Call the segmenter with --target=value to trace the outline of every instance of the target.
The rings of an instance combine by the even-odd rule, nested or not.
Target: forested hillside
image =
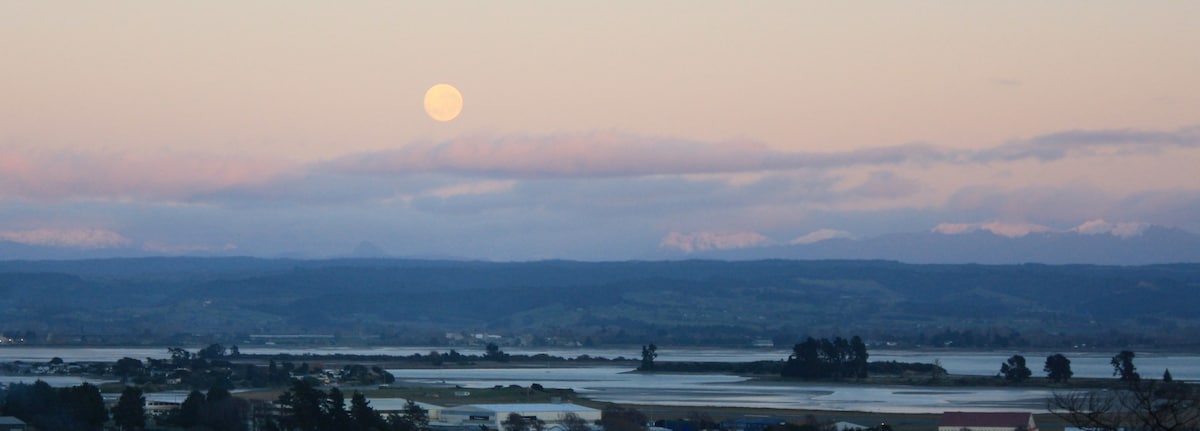
[[[804,336],[861,334],[869,342],[895,342],[904,345],[971,347],[1054,346],[1070,344],[1186,347],[1200,339],[1200,265],[1111,266],[983,265],[913,265],[879,261],[698,261],[589,263],[562,261],[516,263],[392,260],[339,260],[177,259],[157,258],[42,262],[0,262],[0,328],[7,334],[29,334],[32,342],[150,342],[184,336],[239,340],[251,334],[335,334],[335,342],[361,342],[435,344],[446,342],[446,332],[488,333],[522,338],[526,343],[601,343],[748,344],[755,339],[770,339],[785,347]]]

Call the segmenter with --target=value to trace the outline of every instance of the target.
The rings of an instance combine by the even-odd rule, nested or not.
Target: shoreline
[[[976,353],[983,354],[999,354],[1068,353],[1109,355],[1122,350],[1131,350],[1140,354],[1157,355],[1191,355],[1200,354],[1200,346],[1190,344],[1181,346],[1163,347],[1135,346],[1119,348],[1100,347],[1066,348],[1059,346],[1026,346],[1019,348],[992,348],[917,346],[869,346],[869,353],[879,353],[884,354],[896,352],[964,354]],[[431,351],[448,352],[453,349],[462,352],[483,351],[486,345],[451,345],[445,346],[390,344],[363,344],[353,343],[331,344],[291,344],[231,343],[227,345],[246,349],[319,349],[323,350],[354,349],[420,349],[425,353]],[[180,347],[187,349],[202,348],[211,343],[184,343],[142,344],[115,343],[111,344],[90,344],[0,343],[0,349],[12,348],[77,349],[164,349]],[[779,360],[786,360],[786,353],[791,351],[789,346],[763,347],[736,345],[683,345],[679,346],[659,346],[659,353],[674,351],[685,352],[728,351],[765,352],[779,351],[785,353]],[[627,360],[637,360],[642,345],[602,345],[586,347],[572,346],[518,346],[504,345],[499,347],[523,351],[543,351],[556,352],[567,351],[628,350],[628,354],[620,355]],[[607,359],[616,359],[616,355]]]

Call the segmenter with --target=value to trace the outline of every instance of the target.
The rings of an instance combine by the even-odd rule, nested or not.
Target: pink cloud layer
[[[68,199],[73,198],[182,200],[194,195],[240,185],[262,183],[287,169],[288,165],[281,160],[222,157],[208,155],[159,153],[25,154],[14,151],[0,150],[0,195],[42,199]]]

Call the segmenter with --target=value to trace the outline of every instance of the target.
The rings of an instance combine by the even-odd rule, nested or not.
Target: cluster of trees
[[[1132,382],[1136,382],[1141,379],[1140,375],[1133,364],[1133,360],[1136,356],[1134,352],[1127,350],[1123,350],[1112,358],[1110,363],[1114,368],[1113,376],[1119,376],[1121,381]]]
[[[1070,359],[1061,354],[1054,354],[1046,357],[1043,369],[1049,381],[1058,383],[1068,381],[1073,375]],[[1114,369],[1113,376],[1119,376],[1121,381],[1130,382],[1139,382],[1141,378],[1132,360],[1136,357],[1134,352],[1127,350],[1123,350],[1112,358],[1110,362]],[[1001,364],[999,375],[1012,382],[1021,382],[1031,377],[1032,372],[1027,366],[1026,358],[1020,355],[1014,355]],[[1165,370],[1164,375],[1164,381],[1172,381],[1169,370]]]
[[[486,352],[483,359],[500,362],[507,362],[511,356],[501,350],[497,344],[493,343],[488,343],[485,348]]]
[[[1019,382],[1026,380],[1032,375],[1032,371],[1026,366],[1026,359],[1020,355],[1013,355],[1001,365],[1000,374],[1010,381]]]
[[[865,343],[857,335],[848,340],[837,336],[833,340],[825,339],[817,340],[809,336],[804,342],[795,345],[781,373],[782,377],[793,377],[805,379],[823,379],[864,378],[868,376],[868,354]]]
[[[267,367],[246,363],[233,363],[228,358],[242,357],[235,345],[227,349],[218,344],[213,344],[194,353],[181,348],[168,348],[169,359],[147,358],[145,362],[137,359],[126,357],[115,362],[111,372],[127,383],[131,382],[139,385],[152,384],[167,384],[176,379],[184,386],[197,390],[215,387],[231,388],[236,387],[272,387],[288,385],[293,376],[334,379],[339,382],[366,385],[395,382],[394,376],[377,366],[349,365],[323,376],[314,376],[326,371],[311,367],[306,361],[298,365],[290,361],[278,362],[271,358]]]
[[[639,364],[638,370],[643,371],[651,371],[655,369],[655,365],[654,361],[657,357],[657,346],[652,343],[648,345],[643,345],[642,349],[640,365]]]
[[[246,429],[246,419],[250,416],[251,406],[249,402],[243,399],[232,396],[228,390],[220,387],[209,388],[207,394],[197,390],[191,391],[177,410],[167,417],[163,422],[187,429],[198,427],[212,429],[238,431]]]
[[[1073,376],[1073,372],[1071,369],[1071,361],[1062,354],[1054,354],[1047,357],[1043,369],[1047,374],[1049,380],[1056,383],[1065,382]]]
[[[540,363],[553,362],[587,361],[602,362],[628,362],[632,360],[621,356],[611,358],[600,356],[593,356],[585,354],[574,357],[555,356],[541,353],[531,355],[523,354],[511,354],[502,351],[500,347],[493,342],[482,355],[465,354],[453,349],[443,352],[435,350],[425,354],[416,353],[405,356],[386,355],[382,354],[373,355],[351,354],[328,354],[314,355],[274,354],[270,355],[254,354],[240,354],[237,358],[246,359],[287,361],[299,361],[320,359],[338,362],[374,362],[379,361],[421,363],[427,363],[437,366],[448,364],[467,365],[474,364],[478,361],[488,360],[514,362],[536,362]]]
[[[350,431],[427,431],[429,427],[428,413],[412,401],[407,403],[401,415],[393,414],[385,418],[369,404],[364,395],[357,391],[352,395],[349,411],[345,407],[345,396],[336,386],[327,392],[320,390],[310,383],[302,380],[294,380],[291,388],[280,395],[278,401],[282,409],[281,415],[275,420],[269,420],[262,428],[268,430],[290,430],[313,431],[332,429]]]
[[[145,399],[141,387],[127,386],[123,391],[117,403],[112,410],[113,420],[121,430],[129,429],[135,430],[144,428],[146,415],[145,406]]]
[[[15,383],[8,386],[2,415],[16,417],[37,429],[47,431],[79,431],[101,430],[110,417],[98,387],[87,383],[78,386],[63,388],[54,388],[40,380],[32,384]]]
[[[355,391],[347,408],[344,394],[336,387],[323,392],[309,381],[294,379],[291,387],[279,396],[279,414],[270,414],[271,409],[263,403],[255,405],[244,399],[233,396],[227,389],[219,387],[210,388],[207,393],[193,389],[177,409],[160,418],[159,424],[188,429],[205,429],[239,431],[247,430],[251,418],[258,422],[257,429],[314,431],[332,429],[348,431],[427,431],[429,427],[428,413],[410,400],[401,414],[382,415],[373,408],[362,393]],[[101,431],[110,418],[99,389],[89,383],[67,388],[53,388],[42,380],[32,384],[12,384],[5,393],[2,415],[17,417],[37,429],[45,431]],[[145,429],[147,415],[143,390],[136,386],[127,386],[111,411],[112,422],[122,430]],[[570,431],[587,431],[586,423]]]
[[[636,409],[624,407],[614,404],[608,404],[601,412],[601,426],[606,431],[648,431],[648,417],[642,412]]]

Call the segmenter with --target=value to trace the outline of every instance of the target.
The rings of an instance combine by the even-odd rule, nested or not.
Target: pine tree
[[[179,426],[186,429],[198,425],[203,414],[206,408],[207,402],[204,394],[197,390],[192,390],[182,403],[176,414],[175,423]]]
[[[1114,375],[1119,375],[1122,381],[1136,382],[1140,380],[1140,375],[1136,372],[1136,368],[1132,362],[1135,357],[1135,353],[1128,350],[1124,350],[1112,358],[1110,363],[1114,368]]]
[[[351,400],[350,414],[357,430],[384,429],[384,422],[382,417],[374,408],[369,405],[369,402],[361,392],[355,391]]]
[[[117,403],[112,410],[112,416],[115,423],[123,430],[139,430],[145,427],[145,399],[141,387],[127,386],[123,391]]]

